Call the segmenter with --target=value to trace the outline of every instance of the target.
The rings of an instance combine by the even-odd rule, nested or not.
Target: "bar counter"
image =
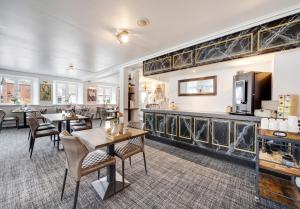
[[[208,112],[194,112],[173,110],[161,109],[142,109],[146,128],[149,132],[147,138],[169,144],[189,150],[198,152],[212,156],[252,166],[254,166],[255,158],[257,129],[260,122],[260,117],[241,115],[235,115],[226,113]]]

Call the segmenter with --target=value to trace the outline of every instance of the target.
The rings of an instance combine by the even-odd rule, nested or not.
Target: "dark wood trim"
[[[209,76],[205,77],[201,77],[188,79],[178,80],[178,96],[213,96],[217,95],[217,76]],[[192,94],[184,93],[180,93],[180,83],[186,82],[189,81],[206,80],[211,80],[209,79],[213,79],[214,92],[212,93],[198,93]]]

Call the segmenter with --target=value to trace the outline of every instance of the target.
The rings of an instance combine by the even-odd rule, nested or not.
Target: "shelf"
[[[264,169],[279,173],[286,175],[294,176],[299,177],[300,177],[300,169],[293,167],[289,167],[275,163],[262,160],[259,160],[259,167]]]
[[[259,129],[258,132],[258,134],[262,136],[267,138],[271,138],[275,140],[277,139],[279,140],[286,139],[284,140],[289,140],[300,141],[300,135],[299,133],[285,132],[287,135],[286,137],[278,137],[273,135],[273,134],[275,131],[264,129]]]
[[[259,183],[259,192],[261,197],[268,199],[270,199],[283,205],[290,206],[288,207],[300,209],[300,194],[296,186],[289,181],[281,178],[266,174],[260,173],[258,177]]]

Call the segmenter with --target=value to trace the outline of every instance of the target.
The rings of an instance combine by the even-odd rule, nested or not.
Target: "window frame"
[[[78,89],[79,91],[79,86],[78,84],[74,82],[58,81],[54,81],[53,84],[55,84],[55,96],[54,94],[55,100],[53,100],[53,104],[56,105],[76,104],[78,104],[78,99],[79,101],[78,95],[79,97]],[[66,100],[61,103],[58,103],[58,89],[59,91],[58,85],[65,85],[65,98],[69,98],[67,103]],[[70,85],[74,85],[75,87],[75,97],[76,95],[75,104],[74,102],[70,102],[70,96],[71,98],[70,91]]]
[[[98,104],[112,104],[113,91],[113,87],[111,86],[101,85],[97,85],[96,90],[97,88],[97,93],[96,97],[97,95],[96,102]],[[109,102],[110,101],[109,103],[105,103],[105,98],[108,97],[110,98]],[[106,89],[110,89],[110,94],[106,94],[105,88]],[[100,93],[100,89],[103,89],[103,93],[102,94],[98,94]],[[102,100],[100,103],[99,100],[100,102],[99,97],[102,96]]]

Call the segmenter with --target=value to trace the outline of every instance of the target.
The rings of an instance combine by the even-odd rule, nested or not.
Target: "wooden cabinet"
[[[194,140],[197,141],[207,143],[209,143],[209,119],[203,118],[194,118]]]
[[[166,115],[166,134],[170,136],[177,136],[178,131],[178,127],[177,116],[175,115]]]
[[[213,119],[212,122],[212,144],[215,145],[226,147],[229,147],[230,143],[230,122],[229,120]]]
[[[239,150],[247,152],[255,153],[256,133],[257,126],[255,123],[245,122],[236,121],[234,124],[234,148],[237,150]]]

